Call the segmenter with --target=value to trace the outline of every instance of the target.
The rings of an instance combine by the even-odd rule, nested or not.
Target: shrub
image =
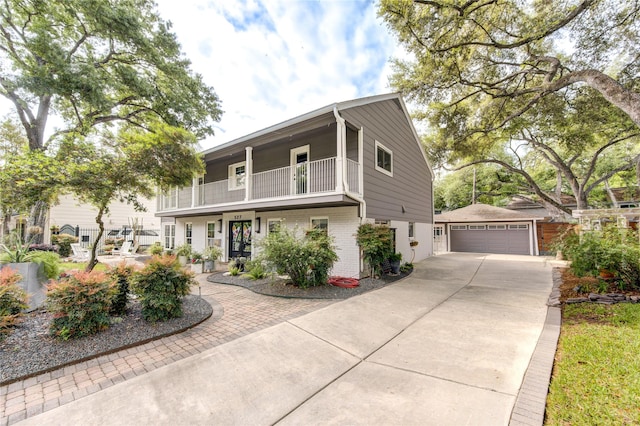
[[[257,260],[252,260],[247,262],[245,267],[246,273],[242,276],[252,280],[256,280],[265,278],[267,274],[265,270],[264,266],[261,260],[255,259]]]
[[[51,238],[52,243],[58,246],[59,250],[58,252],[61,257],[68,257],[72,254],[71,243],[78,243],[78,238],[74,236],[67,234],[59,234],[57,235],[52,235]]]
[[[28,296],[25,291],[18,286],[22,277],[18,272],[9,267],[5,267],[0,270],[0,335],[5,334],[10,328],[16,324],[21,314],[22,310],[28,307],[27,302]]]
[[[35,251],[29,253],[28,260],[39,264],[43,266],[44,275],[49,279],[55,279],[59,277],[60,271],[60,257],[57,253],[50,251]]]
[[[117,283],[116,291],[111,301],[110,314],[121,315],[125,313],[128,300],[129,290],[129,280],[133,272],[133,268],[131,265],[127,265],[125,261],[123,261],[108,271],[108,275]]]
[[[65,340],[94,334],[108,327],[110,322],[109,315],[111,301],[116,290],[114,280],[103,272],[93,271],[89,272],[83,271],[75,271],[60,280],[49,285],[47,295],[47,308],[55,316],[50,327],[50,333]]]
[[[393,254],[393,238],[391,230],[388,226],[376,225],[366,223],[359,226],[356,237],[356,241],[363,253],[364,260],[370,265],[372,276],[380,275],[382,263]]]
[[[32,251],[46,251],[58,253],[59,251],[59,246],[50,244],[30,244],[29,246],[29,250]]]
[[[150,254],[153,255],[157,256],[162,255],[162,254],[164,250],[162,246],[158,243],[151,245],[149,249]]]
[[[143,317],[148,321],[155,322],[182,316],[182,297],[189,294],[191,285],[195,284],[192,273],[184,271],[174,256],[154,256],[143,269],[134,273],[131,278],[132,289],[139,298],[142,308]]]
[[[556,243],[556,247],[561,247],[563,252],[571,262],[571,270],[577,276],[599,276],[601,271],[608,271],[614,274],[622,288],[640,288],[640,261],[638,257],[640,250],[637,233],[628,229],[619,229],[614,225],[607,225],[601,230],[586,231],[579,235],[572,233],[565,235],[562,240]]]
[[[285,227],[281,227],[278,232],[272,232],[260,243],[263,257],[267,265],[273,268],[280,274],[286,274],[290,277],[294,284],[302,288],[326,284],[328,280],[329,272],[334,263],[338,259],[331,238],[322,230],[310,230],[302,237],[296,236],[296,230],[292,231]]]

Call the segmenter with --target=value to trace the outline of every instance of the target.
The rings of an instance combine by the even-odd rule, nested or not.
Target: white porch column
[[[339,114],[336,107],[334,107],[334,115],[336,119],[337,126],[336,135],[336,192],[340,193],[344,192],[344,172],[345,162],[344,160],[346,152],[346,130],[345,121]]]
[[[245,201],[249,201],[253,198],[252,193],[252,187],[253,179],[252,181],[253,172],[252,153],[253,147],[245,147],[245,159],[246,163],[245,170]]]
[[[192,179],[192,185],[191,204],[191,208],[194,208],[196,204],[195,205],[196,197],[196,191],[198,179],[197,177]]]

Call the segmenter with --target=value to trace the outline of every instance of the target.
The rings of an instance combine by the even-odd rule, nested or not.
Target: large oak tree
[[[547,163],[573,192],[581,208],[586,205],[588,193],[619,171],[638,165],[638,151],[632,149],[615,164],[610,161],[617,146],[638,144],[637,135],[640,118],[640,3],[632,1],[604,0],[570,0],[561,2],[502,0],[465,1],[443,0],[381,0],[380,13],[409,53],[410,59],[396,61],[392,85],[426,108],[416,115],[430,121],[434,146],[430,148],[435,159],[444,163],[465,160],[467,165],[476,162],[490,162],[500,165],[528,181],[538,199],[556,206],[558,200],[542,189],[521,165],[523,150],[505,163],[490,153],[504,152],[518,140],[527,145],[528,153]],[[579,115],[594,104],[593,124]],[[565,123],[564,115],[571,116],[572,123]]]
[[[117,123],[148,129],[150,122],[161,121],[169,125],[184,128],[200,138],[213,132],[213,125],[220,117],[219,101],[213,89],[206,84],[201,76],[190,69],[190,63],[183,55],[169,23],[160,18],[152,0],[0,0],[0,94],[11,102],[23,127],[31,149],[51,152],[65,135],[87,135],[100,126]],[[40,200],[31,210],[30,224],[43,225],[46,200]],[[53,131],[46,126],[53,114],[64,124]]]

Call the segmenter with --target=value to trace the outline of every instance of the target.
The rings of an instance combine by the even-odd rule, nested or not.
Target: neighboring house
[[[537,242],[537,222],[544,219],[544,217],[483,204],[474,204],[466,207],[443,213],[435,216],[435,227],[434,232],[435,250],[439,252],[465,252],[511,254],[539,255],[539,248]]]
[[[84,245],[88,246],[94,242],[94,238],[97,234],[98,224],[96,223],[97,209],[89,205],[81,203],[71,195],[61,195],[57,203],[51,206],[48,212],[44,231],[44,242],[49,243],[51,239],[51,227],[57,227],[59,232],[77,236]],[[160,219],[155,216],[156,199],[139,199],[146,208],[146,212],[139,212],[134,209],[133,205],[122,202],[114,202],[110,204],[108,213],[103,218],[106,234],[111,233],[118,237],[136,222],[137,226],[156,234],[147,236],[143,242],[147,245],[160,240]],[[11,218],[9,225],[10,230],[17,229],[23,236],[27,220],[25,216],[16,215]]]
[[[396,251],[402,252],[404,261],[418,261],[432,255],[433,212],[432,193],[433,174],[402,98],[397,94],[387,94],[338,103],[324,107],[203,152],[207,172],[194,181],[193,187],[172,190],[158,197],[157,215],[162,219],[163,239],[166,249],[186,242],[199,252],[207,246],[218,245],[224,250],[224,260],[255,255],[257,241],[281,225],[306,229],[313,227],[324,228],[334,238],[339,258],[332,271],[333,275],[359,277],[363,267],[355,237],[359,225],[366,222],[387,224],[394,230]],[[415,248],[410,245],[411,240],[420,242]]]
[[[518,211],[533,217],[541,216],[545,218],[536,222],[536,231],[539,254],[549,255],[555,255],[552,245],[554,241],[565,233],[567,229],[573,227],[575,220],[571,215],[555,207],[545,207],[543,204],[517,197],[515,197],[507,204],[506,208],[511,210]],[[572,210],[577,206],[575,198],[570,195],[562,194],[561,199],[562,205]]]

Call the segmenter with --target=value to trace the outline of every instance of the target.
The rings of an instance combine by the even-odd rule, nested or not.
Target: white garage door
[[[494,253],[501,254],[530,254],[530,239],[529,224],[452,224],[450,227],[451,251],[460,252]]]

